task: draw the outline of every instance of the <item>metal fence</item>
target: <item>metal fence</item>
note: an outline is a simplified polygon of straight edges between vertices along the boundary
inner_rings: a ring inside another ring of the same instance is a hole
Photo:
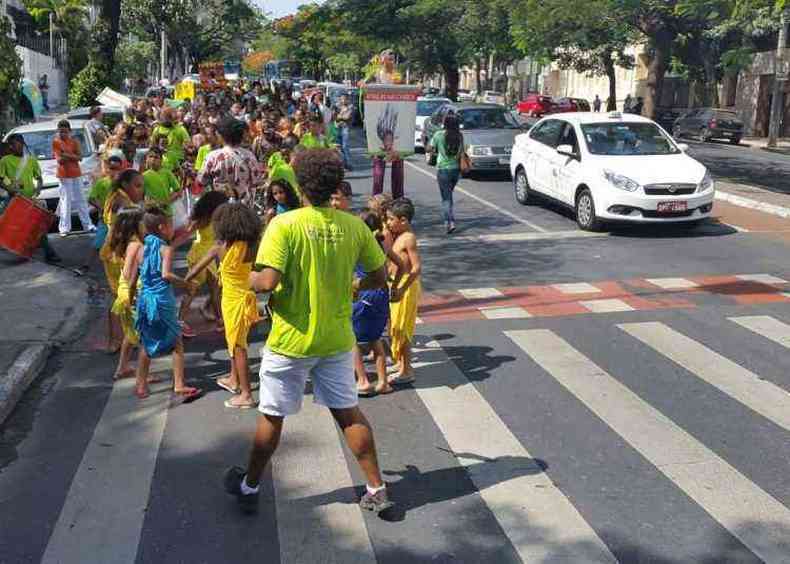
[[[58,68],[63,68],[66,61],[66,40],[57,33],[53,34],[54,44],[52,44],[49,32],[41,32],[32,26],[21,24],[16,24],[14,31],[16,44],[44,55],[53,57]]]

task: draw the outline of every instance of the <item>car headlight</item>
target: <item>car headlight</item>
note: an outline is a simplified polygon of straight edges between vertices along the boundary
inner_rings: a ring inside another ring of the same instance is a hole
[[[605,179],[613,186],[619,189],[630,192],[634,192],[640,187],[639,183],[623,175],[621,175],[609,170],[604,170],[603,173]]]
[[[714,187],[714,181],[709,171],[706,170],[705,174],[698,187],[698,192],[704,192]]]
[[[473,146],[470,147],[472,156],[489,156],[493,155],[493,151],[492,151],[491,147],[483,146]]]

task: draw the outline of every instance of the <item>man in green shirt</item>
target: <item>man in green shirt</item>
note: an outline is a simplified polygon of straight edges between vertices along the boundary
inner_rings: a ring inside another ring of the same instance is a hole
[[[386,283],[386,258],[370,229],[357,216],[329,207],[330,200],[343,178],[343,162],[335,150],[317,149],[298,152],[294,166],[307,206],[275,217],[265,231],[256,260],[258,270],[250,275],[251,286],[257,292],[272,292],[273,324],[261,362],[259,408],[261,412],[248,468],[232,467],[225,474],[225,490],[236,496],[243,509],[253,511],[257,506],[259,479],[279,443],[284,418],[300,411],[306,379],[312,377],[314,401],[329,408],[342,431],[367,480],[367,491],[359,503],[363,509],[380,512],[392,507],[379,468],[372,431],[368,422],[359,409],[352,356],[355,339],[351,320],[353,291],[384,287]],[[367,273],[363,279],[353,280],[356,264]]]
[[[6,141],[10,153],[0,158],[0,211],[0,215],[4,211],[11,198],[17,194],[34,200],[39,194],[43,185],[42,172],[36,156],[26,149],[24,138],[19,134],[11,134]],[[55,263],[61,261],[60,257],[56,254],[49,244],[48,236],[45,234],[40,241],[47,262]]]
[[[162,151],[157,148],[151,148],[148,153],[146,159],[147,170],[143,173],[145,201],[155,203],[162,207],[169,216],[172,216],[172,203],[181,196],[181,189],[179,181],[172,172],[163,166],[163,158]]]
[[[176,111],[172,108],[167,107],[161,111],[160,122],[154,129],[151,136],[150,146],[163,148],[164,153],[163,164],[164,168],[172,171],[178,169],[184,160],[185,156],[184,145],[189,142],[190,138],[189,134],[185,127],[177,121],[177,116]]]

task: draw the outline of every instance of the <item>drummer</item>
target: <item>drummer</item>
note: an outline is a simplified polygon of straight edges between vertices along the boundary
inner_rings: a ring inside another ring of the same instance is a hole
[[[6,141],[9,153],[0,159],[0,183],[6,194],[5,201],[16,195],[32,199],[36,199],[41,191],[43,183],[41,169],[36,156],[27,149],[22,134],[11,134]],[[56,254],[50,245],[46,234],[42,237],[41,245],[46,261],[52,263],[56,263],[61,261],[60,257]],[[0,209],[4,209],[7,202],[0,203]],[[4,199],[4,195],[0,195],[0,200]]]

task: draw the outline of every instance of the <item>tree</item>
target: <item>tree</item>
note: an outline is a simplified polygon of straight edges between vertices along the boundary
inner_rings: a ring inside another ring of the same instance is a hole
[[[8,121],[7,117],[10,109],[16,101],[19,94],[19,88],[22,77],[22,61],[15,49],[15,43],[11,36],[12,27],[9,18],[0,16],[0,132],[4,132]]]
[[[158,44],[152,41],[123,38],[119,44],[116,53],[116,65],[120,76],[134,80],[145,79],[148,75],[148,68],[151,61],[156,60],[158,51]]]
[[[485,88],[481,82],[481,72],[484,62],[487,69],[487,80],[489,89],[493,89],[494,69],[497,65],[508,64],[517,59],[519,54],[519,50],[511,34],[511,3],[503,0],[494,0],[490,2],[484,3],[473,0],[466,0],[464,12],[460,21],[460,32],[465,39],[463,52],[460,58],[465,62],[471,62],[475,68],[477,92],[481,92]]]
[[[35,21],[39,31],[45,32],[49,30],[51,15],[54,32],[65,39],[68,47],[67,52],[66,71],[69,78],[77,74],[87,63],[91,40],[86,23],[88,19],[88,4],[86,0],[25,0],[24,5]]]
[[[608,110],[616,110],[616,77],[615,66],[630,68],[635,61],[625,51],[636,39],[635,31],[610,12],[611,5],[608,0],[527,0],[514,7],[512,22],[513,35],[516,45],[532,58],[556,60],[561,68],[570,68],[578,72],[607,76],[609,85]]]
[[[273,59],[273,54],[269,51],[254,51],[245,56],[242,62],[242,68],[245,72],[256,75],[260,74],[266,64]]]

